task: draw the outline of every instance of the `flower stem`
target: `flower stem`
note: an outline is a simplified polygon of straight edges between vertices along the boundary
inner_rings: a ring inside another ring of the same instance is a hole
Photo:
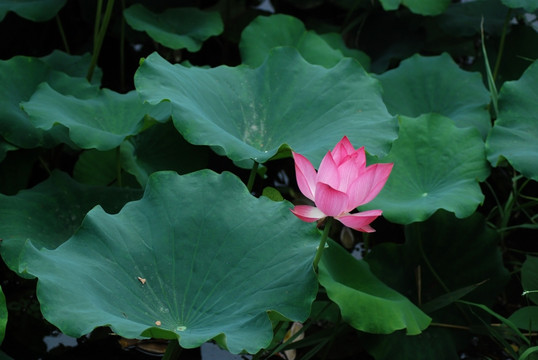
[[[86,77],[88,81],[91,81],[97,62],[101,48],[107,28],[109,23],[113,8],[114,4],[114,0],[109,0],[106,7],[104,17],[101,23],[101,14],[102,0],[99,0],[98,5],[96,17],[96,25],[94,29],[94,44],[92,57],[89,69]]]
[[[333,221],[333,217],[327,217],[326,223],[324,229],[318,248],[313,262],[313,267],[315,272],[319,271],[318,270],[318,264],[321,258],[328,236]]]
[[[258,162],[254,162],[253,166],[251,170],[247,185],[247,188],[249,192],[252,192],[252,190],[257,172],[259,164]]]

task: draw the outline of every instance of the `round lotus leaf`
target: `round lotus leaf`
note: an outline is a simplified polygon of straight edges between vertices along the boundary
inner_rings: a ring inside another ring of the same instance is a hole
[[[357,62],[348,58],[342,60],[334,67],[329,69],[307,63],[294,48],[277,48],[272,50],[265,63],[256,69],[246,66],[233,67],[221,66],[213,69],[187,68],[180,65],[172,65],[155,53],[146,58],[135,75],[136,88],[143,99],[153,104],[166,100],[171,102],[174,124],[187,141],[197,145],[209,145],[218,153],[238,162],[254,160],[260,163],[266,162],[287,146],[304,155],[317,165],[328,150],[346,134],[353,144],[364,145],[369,152],[378,155],[385,154],[396,136],[397,124],[387,111],[382,101],[378,82],[367,74]]]
[[[109,326],[115,334],[129,338],[149,337],[175,339],[185,348],[197,347],[211,339],[216,339],[234,353],[244,350],[254,353],[270,344],[273,334],[268,312],[275,312],[293,321],[304,321],[308,316],[318,287],[312,264],[320,234],[312,225],[298,221],[290,212],[291,203],[253,197],[237,177],[230,173],[216,174],[209,169],[181,176],[173,172],[158,172],[150,176],[143,199],[128,204],[116,215],[107,214],[99,206],[90,211],[76,234],[55,250],[29,250],[24,256],[29,265],[29,272],[39,278],[37,292],[43,315],[64,333],[76,337],[89,333],[97,326]]]
[[[394,166],[386,184],[377,197],[369,203],[361,207],[361,209],[382,209],[384,217],[393,222],[404,224],[425,220],[440,208],[453,212],[460,218],[470,216],[482,202],[484,198],[478,182],[486,179],[490,170],[485,155],[484,144],[477,130],[473,128],[457,128],[451,120],[440,115],[429,114],[414,118],[400,117],[400,128],[399,137],[394,143],[388,156],[379,161],[386,163],[393,162]]]
[[[140,4],[135,4],[124,10],[124,16],[127,23],[136,30],[144,31],[155,41],[169,48],[176,50],[185,48],[189,51],[194,52],[199,50],[205,40],[212,36],[218,35],[223,32],[223,23],[220,17],[219,13],[202,11],[196,8],[170,8],[161,13],[154,13],[149,10]]]
[[[407,334],[412,335],[418,334],[428,326],[431,319],[405,297],[383,283],[371,272],[367,263],[362,260],[355,259],[342,247],[331,241],[324,252],[319,265],[319,282],[327,291],[327,296],[339,306],[343,319],[356,329],[366,332],[380,334],[388,334],[397,330],[406,329]]]
[[[410,117],[415,117],[429,113],[435,113],[443,115],[453,120],[457,127],[476,127],[485,139],[491,127],[488,106],[491,97],[484,86],[480,73],[471,73],[461,70],[446,52],[439,56],[427,57],[416,55],[401,62],[397,68],[377,76],[383,87],[383,99],[390,113],[394,115],[402,115]]]
[[[290,46],[296,48],[299,52],[309,63],[321,65],[328,68],[334,66],[345,56],[356,58],[363,64],[368,65],[368,57],[357,50],[348,49],[345,45],[341,34],[330,34],[318,35],[315,31],[307,30],[301,20],[287,14],[276,14],[269,16],[259,16],[250,23],[242,32],[239,47],[243,63],[255,67],[260,66],[273,48],[281,46]]]
[[[538,61],[535,61],[517,81],[505,82],[500,90],[498,102],[499,114],[488,138],[486,143],[488,159],[494,167],[498,164],[500,159],[504,158],[518,171],[525,176],[538,181],[538,113],[535,108],[538,101]]]

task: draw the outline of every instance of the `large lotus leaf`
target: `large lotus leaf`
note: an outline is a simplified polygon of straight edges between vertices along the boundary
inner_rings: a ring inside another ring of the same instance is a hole
[[[319,282],[327,291],[327,296],[339,306],[343,319],[356,329],[366,332],[380,334],[388,334],[397,330],[406,329],[407,334],[412,335],[418,334],[428,326],[431,319],[406,298],[380,281],[376,276],[372,274],[367,263],[362,260],[358,260],[351,256],[345,249],[334,242],[330,242],[328,248],[325,249],[319,265]]]
[[[80,225],[85,214],[95,205],[100,204],[108,211],[117,212],[128,201],[141,197],[142,190],[99,187],[78,184],[63,172],[53,172],[50,178],[31,189],[21,191],[13,196],[0,195],[0,238],[3,239],[0,249],[3,259],[11,269],[23,275],[25,271],[24,264],[20,264],[20,256],[26,246],[31,243],[34,247],[52,249],[57,247],[69,238]]]
[[[538,154],[538,113],[535,108],[538,101],[538,61],[535,61],[517,81],[505,82],[501,88],[498,101],[499,113],[491,132],[486,143],[488,159],[495,167],[501,158],[505,158],[515,169],[525,176],[538,181],[538,168],[537,164]]]
[[[329,37],[331,42],[327,41],[324,37],[311,30],[307,31],[302,21],[292,16],[283,14],[277,14],[269,16],[259,16],[250,23],[242,32],[239,47],[243,63],[255,67],[260,66],[268,55],[271,49],[281,46],[290,46],[296,48],[307,61],[312,64],[317,64],[329,68],[335,65],[345,56],[360,57],[364,58],[359,51],[351,52],[349,49],[346,56],[340,48],[331,44],[337,44],[334,38]],[[343,39],[339,45],[345,47]],[[333,34],[335,35],[341,39],[341,34]]]
[[[216,174],[208,169],[182,176],[172,172],[161,172],[151,175],[142,200],[129,203],[116,215],[107,214],[99,206],[89,212],[78,232],[69,240],[55,250],[29,250],[23,257],[29,261],[29,272],[39,278],[37,292],[43,315],[64,333],[76,337],[89,333],[94,327],[107,325],[118,335],[130,338],[144,336],[179,339],[180,345],[186,348],[196,347],[215,337],[234,354],[244,350],[252,353],[269,344],[272,338],[272,327],[267,312],[274,311],[293,321],[305,321],[318,288],[312,265],[320,233],[310,224],[301,222],[289,214],[289,202],[274,202],[264,197],[254,198],[237,177],[230,173]]]
[[[435,113],[443,115],[452,119],[458,127],[476,127],[485,139],[491,127],[488,106],[491,97],[484,86],[480,73],[471,73],[461,70],[446,52],[439,56],[427,57],[416,55],[401,62],[398,68],[386,72],[377,76],[383,87],[383,99],[390,113],[394,115],[403,115],[411,117],[415,117],[428,113]]]
[[[422,15],[438,15],[444,12],[449,5],[451,0],[380,0],[382,5],[385,10],[395,10],[402,4],[409,8],[411,12]]]
[[[209,149],[206,147],[192,145],[184,140],[182,136],[175,129],[171,121],[163,124],[156,124],[139,134],[122,143],[121,148],[121,160],[122,168],[134,175],[142,186],[145,186],[149,177],[153,172],[165,170],[174,170],[180,174],[184,174],[205,168],[207,166],[209,155]]]
[[[145,116],[151,108],[140,101],[136,92],[132,91],[126,94],[120,94],[107,89],[102,89],[98,96],[91,98],[78,98],[71,95],[65,95],[57,91],[44,82],[38,88],[30,100],[21,104],[25,112],[29,115],[32,122],[40,129],[47,130],[59,125],[69,129],[69,137],[76,144],[82,148],[87,149],[109,150],[118,146],[129,136],[135,135],[142,129]]]
[[[53,146],[61,142],[69,142],[67,136],[62,129],[57,129],[47,132],[36,128],[29,119],[27,114],[20,107],[20,103],[29,99],[34,93],[41,82],[48,82],[54,89],[76,89],[77,93],[90,93],[95,87],[83,83],[84,79],[76,79],[82,66],[90,59],[86,56],[68,56],[59,52],[54,53],[42,59],[21,56],[17,56],[5,61],[0,61],[0,133],[6,140],[15,145],[24,148],[33,148],[39,146]],[[59,72],[64,69],[70,73]]]
[[[536,304],[538,304],[538,286],[538,257],[531,256],[527,256],[527,257],[521,268],[521,278],[522,286],[524,291],[531,291],[527,296]]]
[[[335,67],[328,69],[307,63],[294,48],[275,48],[271,53],[264,64],[254,69],[247,66],[232,67],[222,66],[211,69],[187,68],[180,65],[172,65],[157,54],[152,54],[144,61],[135,75],[136,86],[143,99],[152,103],[157,103],[165,99],[172,103],[174,124],[187,141],[197,145],[211,145],[219,154],[224,154],[235,161],[255,160],[261,164],[276,155],[281,147],[286,144],[307,157],[317,165],[328,150],[346,134],[354,144],[364,145],[369,152],[377,155],[386,153],[396,135],[397,123],[387,112],[382,101],[377,81],[368,75],[357,62],[351,59],[343,59]]]
[[[523,8],[528,12],[534,12],[537,8],[538,10],[538,0],[501,0],[503,4],[511,8]]]
[[[4,0],[0,2],[0,21],[2,21],[8,11],[12,11],[24,18],[33,21],[46,21],[54,17],[65,4],[67,0]]]
[[[470,216],[482,202],[484,198],[478,182],[486,179],[490,170],[485,155],[484,144],[477,130],[473,128],[457,128],[450,119],[437,114],[429,114],[414,118],[400,117],[400,125],[399,138],[394,142],[389,155],[380,161],[385,162],[394,162],[394,168],[384,188],[376,198],[361,208],[368,209],[381,209],[388,220],[402,224],[407,224],[417,221],[423,221],[439,209],[445,209],[454,213],[460,218]]]
[[[188,51],[195,52],[199,50],[203,42],[210,37],[221,34],[223,30],[223,23],[220,17],[219,13],[202,11],[196,8],[170,8],[161,13],[154,13],[149,10],[140,4],[135,4],[124,11],[124,16],[127,23],[136,30],[144,31],[155,41],[171,49],[181,49],[186,48]]]
[[[509,274],[503,264],[502,255],[498,247],[498,235],[496,231],[488,227],[483,216],[477,212],[467,219],[457,219],[453,214],[440,210],[425,222],[405,226],[405,244],[386,243],[376,246],[365,258],[374,274],[382,281],[415,302],[419,302],[417,288],[420,287],[421,303],[425,304],[440,298],[447,293],[436,277],[430,270],[428,262],[449,291],[453,291],[486,281],[478,286],[463,298],[490,306],[495,301],[497,294],[501,292],[509,279]],[[458,348],[469,336],[457,330],[451,331],[452,339],[442,336],[446,340],[433,341],[429,344],[410,338],[401,337],[399,341],[390,338],[380,341],[375,346],[378,352],[387,353],[394,353],[404,348],[408,351],[415,351],[415,356],[410,355],[405,358],[423,359],[422,352],[429,354],[441,348],[446,349],[438,353],[454,354],[454,347]],[[433,322],[458,325],[469,326],[468,320],[455,305],[438,309],[428,314],[433,318]],[[436,338],[438,333],[429,328],[425,333],[430,333],[425,339]],[[417,282],[417,271],[420,271],[420,285]]]

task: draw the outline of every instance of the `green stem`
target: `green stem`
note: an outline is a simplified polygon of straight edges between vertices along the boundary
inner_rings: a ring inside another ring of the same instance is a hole
[[[313,267],[316,273],[318,270],[318,265],[322,255],[328,236],[333,221],[333,217],[328,217],[326,221],[325,227],[315,256],[313,263]]]
[[[254,164],[251,170],[247,185],[247,188],[249,192],[252,192],[252,190],[257,172],[259,164],[256,162],[254,162]]]
[[[94,45],[93,52],[95,52],[95,39],[97,38],[101,24],[102,3],[104,1],[102,0],[98,0],[97,4],[96,13],[96,17],[94,25],[94,35],[93,33]]]
[[[499,70],[502,57],[504,50],[505,40],[507,32],[508,26],[510,22],[512,12],[511,9],[509,9],[506,16],[501,36],[499,45],[499,49],[496,60],[493,73],[493,80],[496,80]]]
[[[179,344],[178,340],[170,340],[167,347],[166,351],[163,357],[162,356],[162,360],[175,360],[180,358],[180,355],[182,351],[182,349],[179,345]]]
[[[70,54],[70,50],[65,33],[60,19],[58,14],[56,14],[56,21],[62,40],[66,53]]]
[[[97,62],[104,38],[110,19],[112,11],[114,4],[114,0],[108,0],[104,16],[101,25],[98,31],[94,28],[94,36],[96,33],[96,37],[94,39],[94,47],[91,61],[89,69],[86,77],[88,81],[91,81]],[[96,27],[98,26],[97,24],[100,19],[101,0],[99,0],[98,7],[98,12],[96,16]]]

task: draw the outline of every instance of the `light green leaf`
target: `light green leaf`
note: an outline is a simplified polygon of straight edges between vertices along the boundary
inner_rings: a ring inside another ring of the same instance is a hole
[[[528,178],[538,180],[538,168],[536,160],[538,156],[538,114],[536,107],[538,100],[538,61],[535,61],[517,81],[504,82],[499,94],[499,115],[486,142],[488,159],[494,167],[499,164],[500,159],[505,158],[515,169]]]
[[[450,0],[380,0],[382,5],[385,10],[395,10],[402,4],[409,8],[411,12],[422,15],[438,15],[444,12],[450,3]]]
[[[433,113],[443,115],[452,119],[457,126],[462,128],[469,127],[476,127],[485,139],[491,127],[488,105],[490,101],[490,96],[484,85],[480,73],[471,73],[461,70],[446,52],[439,56],[427,57],[416,55],[401,62],[398,68],[386,72],[377,76],[383,87],[383,99],[390,113],[394,115],[402,115],[410,117],[417,117],[424,114]]]
[[[51,20],[65,4],[67,0],[4,0],[0,2],[0,21],[2,21],[8,11],[13,11],[18,15],[26,19],[37,22]]]
[[[261,66],[272,48],[283,46],[295,47],[307,62],[329,68],[335,66],[343,57],[348,56],[364,60],[368,57],[357,50],[352,51],[346,47],[341,34],[334,34],[318,35],[315,31],[307,30],[301,20],[289,15],[281,14],[277,14],[269,16],[259,16],[250,23],[242,32],[239,47],[243,63],[255,67]]]
[[[140,4],[134,4],[124,11],[124,16],[127,23],[136,30],[140,31],[144,31],[155,41],[169,48],[176,50],[185,48],[191,52],[197,52],[201,47],[202,43],[210,37],[218,35],[223,32],[223,23],[220,17],[219,13],[202,11],[196,8],[170,8],[161,13],[154,13],[149,10]]]
[[[141,190],[112,188],[82,185],[77,183],[64,173],[54,171],[50,178],[31,189],[21,191],[13,196],[7,196],[0,194],[0,237],[3,241],[0,250],[5,263],[13,270],[26,277],[25,264],[20,262],[20,257],[25,247],[31,244],[35,247],[51,249],[55,248],[68,239],[80,225],[86,212],[99,203],[108,211],[117,212],[126,201],[137,199],[141,196]]]
[[[88,149],[94,148],[103,151],[112,149],[118,146],[129,136],[135,135],[142,129],[144,117],[149,111],[149,106],[144,105],[139,99],[136,92],[132,91],[126,94],[120,94],[107,89],[102,89],[98,96],[91,98],[79,98],[69,95],[65,95],[53,89],[48,84],[42,83],[30,100],[21,104],[25,112],[29,114],[31,121],[40,129],[49,130],[57,124],[69,129],[69,138],[81,148]]]
[[[534,12],[537,8],[538,10],[538,0],[501,0],[503,4],[511,8],[523,8],[528,12]]]
[[[319,234],[316,228],[289,215],[290,202],[274,202],[266,198],[254,198],[237,177],[229,173],[219,174],[206,170],[181,176],[171,172],[154,173],[150,178],[143,198],[139,201],[127,203],[118,215],[108,215],[99,206],[89,212],[78,232],[69,240],[54,250],[29,250],[24,256],[29,266],[29,272],[39,278],[37,291],[44,317],[66,334],[77,337],[88,333],[98,326],[109,325],[114,333],[129,338],[144,336],[177,339],[182,347],[193,348],[215,338],[235,354],[243,350],[253,353],[270,344],[273,334],[267,311],[275,311],[293,321],[305,321],[317,291],[317,283],[312,265]]]
[[[356,329],[366,332],[380,334],[388,334],[397,330],[406,329],[407,334],[414,335],[421,333],[430,323],[431,319],[406,298],[380,281],[376,276],[372,274],[367,263],[354,258],[339,245],[331,241],[329,247],[325,249],[319,265],[319,272],[318,276],[320,284],[327,290],[327,296],[340,307],[343,319]]]
[[[469,128],[456,128],[451,120],[440,115],[430,114],[414,118],[400,117],[400,128],[399,137],[394,143],[388,156],[380,160],[385,163],[393,161],[394,167],[384,188],[374,200],[360,208],[364,209],[382,209],[384,215],[389,221],[404,224],[425,220],[440,208],[453,212],[460,218],[470,216],[484,199],[478,181],[483,181],[489,174],[489,168],[485,156],[484,144],[477,130]]]
[[[171,65],[157,54],[150,55],[143,63],[135,75],[135,85],[143,99],[153,104],[166,100],[171,101],[174,124],[187,141],[199,145],[209,145],[218,153],[238,162],[254,160],[260,163],[266,162],[281,151],[288,155],[285,145],[304,155],[317,165],[328,150],[346,134],[353,144],[364,145],[369,152],[378,155],[385,154],[396,135],[397,124],[387,111],[381,99],[379,83],[363,71],[358,63],[351,59],[344,59],[333,68],[329,69],[307,63],[294,48],[275,48],[264,64],[254,69],[247,66],[232,67],[222,66],[211,69],[187,68],[180,65]]]

